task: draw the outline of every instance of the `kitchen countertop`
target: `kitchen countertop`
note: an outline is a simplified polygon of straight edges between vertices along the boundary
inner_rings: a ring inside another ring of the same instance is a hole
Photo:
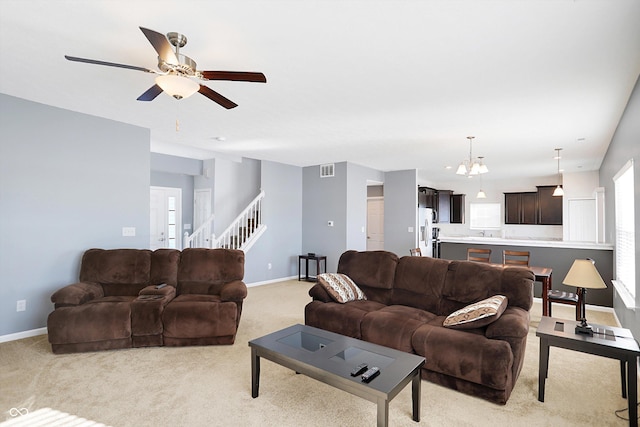
[[[508,238],[473,236],[440,236],[439,240],[443,243],[451,243],[495,245],[514,246],[543,247],[583,249],[606,250],[613,250],[614,244],[604,243],[567,241],[552,239],[546,239]]]

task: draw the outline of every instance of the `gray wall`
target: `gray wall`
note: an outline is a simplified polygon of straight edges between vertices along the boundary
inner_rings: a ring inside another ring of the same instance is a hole
[[[383,176],[382,172],[347,162],[335,163],[335,177],[320,178],[320,166],[312,166],[303,168],[302,223],[302,253],[313,252],[317,254],[327,256],[327,272],[336,272],[339,256],[347,250],[366,250],[366,233],[362,229],[366,230],[367,208],[367,180],[383,181]],[[309,270],[311,275],[315,275],[315,266]],[[328,225],[328,221],[333,221],[333,226]]]
[[[405,170],[401,171],[385,172],[384,178],[384,249],[395,253],[399,256],[409,255],[409,250],[416,247],[416,228],[418,219],[417,203],[417,170]],[[413,232],[408,231],[408,227],[413,227]]]
[[[611,250],[595,250],[568,248],[555,248],[520,246],[488,245],[481,245],[480,247],[492,250],[491,261],[502,264],[502,251],[506,249],[520,251],[529,251],[531,256],[529,264],[541,267],[549,267],[553,269],[552,280],[552,289],[558,289],[574,293],[577,288],[564,286],[562,283],[575,259],[581,259],[590,258],[594,260],[597,268],[605,283],[610,284],[613,276],[613,259]],[[456,243],[441,243],[441,258],[456,260],[465,260],[468,246],[479,247],[475,245]],[[608,289],[598,290],[588,290],[586,300],[587,304],[612,307],[612,289],[609,285]],[[541,284],[537,283],[534,287],[534,296],[541,297]]]
[[[212,193],[213,207],[212,211],[215,215],[214,226],[214,232],[218,237],[260,192],[260,161],[252,159],[243,158],[241,162],[223,159],[215,159],[214,177],[213,182],[216,190]]]
[[[347,200],[347,162],[335,163],[335,177],[320,178],[320,166],[303,167],[303,177],[302,214],[303,218],[302,241],[302,253],[312,252],[321,255],[327,256],[327,272],[336,272],[339,257],[346,249],[346,242],[347,216],[346,212]],[[333,221],[334,225],[328,227],[328,221]]]
[[[245,282],[249,284],[296,276],[298,256],[301,252],[302,232],[302,168],[273,162],[261,161],[261,184],[265,194],[262,207],[263,222],[268,226],[266,231],[252,248],[247,252],[245,262]]]
[[[615,218],[615,210],[613,177],[630,158],[634,158],[635,218],[635,242],[636,254],[640,249],[640,78],[638,78],[625,110],[622,116],[604,159],[600,169],[600,185],[605,187],[605,226],[608,242],[614,242]],[[618,296],[614,293],[614,308],[619,319],[623,326],[632,330],[636,338],[640,338],[640,310],[628,309]],[[640,307],[640,267],[639,258],[636,256],[636,307]],[[607,282],[607,286],[612,286],[611,282]]]
[[[0,141],[0,336],[41,328],[45,326],[48,313],[53,309],[49,296],[59,287],[77,281],[81,256],[87,248],[149,247],[149,194],[150,178],[149,131],[142,128],[56,108],[0,94],[0,127],[2,134]],[[122,227],[136,227],[136,237],[122,237]],[[16,300],[27,299],[27,311],[16,313]]]
[[[367,182],[373,180],[380,182],[384,180],[384,174],[376,170],[351,163],[347,163],[347,210],[346,248],[354,250],[362,251],[366,250],[367,202],[368,189]]]
[[[192,159],[156,153],[151,153],[150,159],[151,161],[150,166],[151,168],[150,181],[151,186],[178,188],[182,189],[182,225],[179,227],[183,235],[186,230],[190,235],[193,231],[194,189],[195,176],[202,176],[203,164],[201,160]],[[184,224],[192,225],[189,229],[184,229]]]

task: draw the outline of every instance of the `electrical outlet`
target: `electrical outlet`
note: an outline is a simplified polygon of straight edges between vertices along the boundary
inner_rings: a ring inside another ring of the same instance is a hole
[[[269,263],[267,265],[268,270],[271,270],[272,269],[272,265],[273,264]]]
[[[132,237],[136,236],[136,228],[134,227],[122,227],[122,236],[127,237]]]
[[[16,310],[17,312],[26,311],[26,300],[19,300],[17,301]]]

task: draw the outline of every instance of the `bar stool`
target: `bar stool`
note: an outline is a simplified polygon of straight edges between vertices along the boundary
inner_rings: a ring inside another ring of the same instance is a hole
[[[416,248],[414,249],[410,249],[410,256],[422,256],[420,248]]]
[[[467,248],[467,261],[481,262],[490,263],[491,249]]]
[[[503,250],[503,265],[517,265],[529,267],[530,251],[523,251]]]

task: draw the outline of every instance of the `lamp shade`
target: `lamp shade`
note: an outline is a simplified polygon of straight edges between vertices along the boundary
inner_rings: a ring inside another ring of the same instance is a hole
[[[592,289],[603,289],[607,287],[597,270],[593,261],[589,259],[578,259],[575,260],[563,281],[563,284],[578,287]]]
[[[200,85],[187,77],[169,74],[156,77],[155,82],[164,92],[177,99],[181,99],[189,97],[199,90]]]
[[[564,192],[561,186],[559,184],[554,190],[552,196],[557,197],[564,196]]]

